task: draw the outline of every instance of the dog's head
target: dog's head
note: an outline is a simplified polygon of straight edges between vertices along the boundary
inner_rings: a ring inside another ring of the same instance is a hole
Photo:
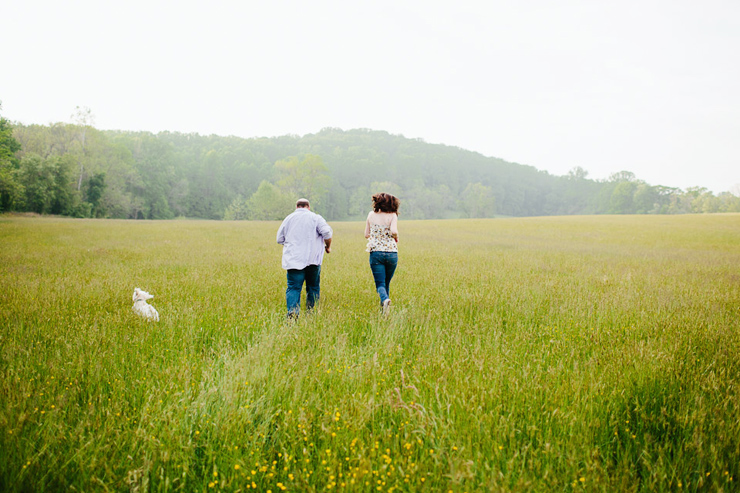
[[[149,294],[149,293],[138,288],[135,288],[133,295],[133,301],[135,302],[141,300],[147,300],[153,298],[153,295]]]

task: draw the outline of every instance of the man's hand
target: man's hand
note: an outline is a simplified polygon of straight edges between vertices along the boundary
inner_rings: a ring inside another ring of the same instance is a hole
[[[332,242],[331,238],[324,240],[325,244],[325,252],[328,253],[326,254],[331,253],[331,242]]]

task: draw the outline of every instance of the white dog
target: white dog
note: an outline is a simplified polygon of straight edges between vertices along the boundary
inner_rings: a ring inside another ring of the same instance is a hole
[[[145,301],[154,297],[151,294],[136,287],[133,294],[133,301],[134,303],[132,308],[135,313],[147,319],[148,320],[159,321],[159,314],[155,308]]]

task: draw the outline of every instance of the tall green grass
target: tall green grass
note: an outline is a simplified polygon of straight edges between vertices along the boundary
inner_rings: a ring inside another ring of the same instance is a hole
[[[152,491],[689,491],[736,491],[740,476],[740,215],[695,216],[577,217],[415,222],[401,220],[400,264],[391,288],[392,314],[382,318],[369,269],[360,223],[334,223],[335,239],[323,266],[320,308],[291,325],[285,322],[285,279],[275,238],[277,222],[149,222],[0,218],[0,491],[109,490]],[[151,291],[162,321],[148,324],[131,313],[133,287]]]

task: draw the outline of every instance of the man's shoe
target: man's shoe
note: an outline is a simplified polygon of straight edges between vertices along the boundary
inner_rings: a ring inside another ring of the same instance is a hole
[[[388,315],[390,311],[391,302],[390,298],[389,298],[385,300],[382,305],[382,311],[383,315]]]

